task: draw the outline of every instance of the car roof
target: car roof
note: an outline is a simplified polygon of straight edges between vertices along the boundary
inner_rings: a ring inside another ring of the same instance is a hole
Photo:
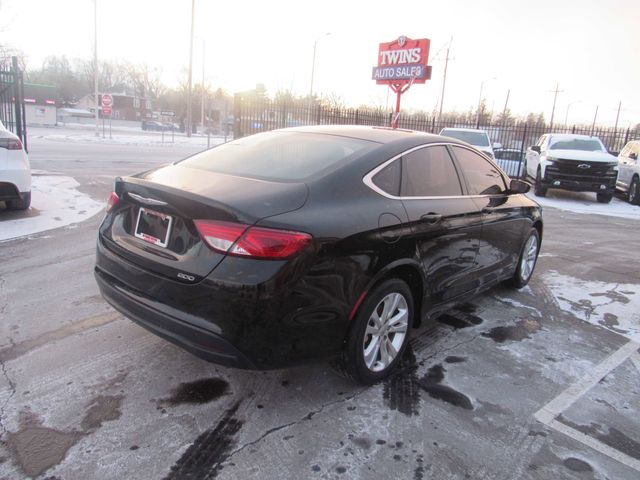
[[[568,140],[573,139],[583,139],[588,140],[593,139],[600,140],[598,137],[589,135],[579,134],[549,134],[549,136],[555,139],[564,139]]]
[[[406,140],[415,140],[424,143],[428,143],[442,141],[442,136],[430,134],[424,132],[402,129],[395,129],[387,127],[377,127],[349,125],[324,125],[318,126],[297,127],[284,129],[280,131],[291,131],[320,134],[341,136],[365,140],[383,144]]]

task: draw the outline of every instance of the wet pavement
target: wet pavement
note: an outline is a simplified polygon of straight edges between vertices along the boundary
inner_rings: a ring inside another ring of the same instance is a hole
[[[258,372],[229,369],[204,362],[128,321],[101,301],[92,273],[97,216],[74,227],[0,244],[0,478],[100,479],[105,478],[151,479],[390,478],[427,479],[640,479],[640,262],[640,224],[637,220],[581,214],[546,208],[542,254],[531,284],[518,292],[499,286],[449,311],[434,327],[415,330],[398,374],[377,385],[365,388],[345,380],[324,363],[285,370]],[[31,142],[34,168],[56,169],[76,178],[94,199],[105,198],[111,186],[111,172],[130,173],[187,153],[174,146],[169,153],[132,146],[114,148],[115,159],[101,146],[91,161],[74,162],[94,146],[55,144],[51,161],[47,141]]]

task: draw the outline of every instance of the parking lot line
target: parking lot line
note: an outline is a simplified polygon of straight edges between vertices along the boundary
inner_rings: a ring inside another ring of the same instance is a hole
[[[640,371],[640,355],[638,351],[640,344],[631,340],[609,356],[602,362],[594,367],[584,378],[569,387],[537,411],[533,416],[540,422],[614,459],[635,470],[640,471],[640,461],[609,446],[590,436],[576,430],[560,422],[556,418],[596,384],[611,371],[628,359],[630,359]]]

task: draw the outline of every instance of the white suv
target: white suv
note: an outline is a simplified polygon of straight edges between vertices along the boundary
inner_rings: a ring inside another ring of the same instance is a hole
[[[629,141],[618,156],[618,177],[616,187],[626,193],[629,203],[636,205],[640,205],[640,164],[638,158],[640,154],[640,140]]]
[[[28,209],[31,203],[31,172],[29,160],[21,141],[16,135],[6,129],[0,121],[0,200],[5,202],[7,209],[12,210],[24,210]]]
[[[466,142],[487,155],[493,160],[495,156],[493,148],[501,148],[500,144],[496,143],[492,145],[488,134],[486,131],[477,129],[457,128],[444,128],[440,131],[440,135],[445,136]]]
[[[545,197],[548,188],[554,188],[582,192],[595,192],[599,203],[609,203],[612,199],[615,188],[618,171],[617,159],[609,153],[599,138],[593,136],[570,134],[546,134],[541,136],[537,143],[529,148],[526,153],[525,168],[525,173],[535,179],[535,195]]]

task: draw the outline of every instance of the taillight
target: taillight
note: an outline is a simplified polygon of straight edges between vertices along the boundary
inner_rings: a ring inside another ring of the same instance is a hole
[[[195,220],[194,222],[201,236],[207,245],[214,250],[232,255],[268,259],[283,259],[295,255],[311,242],[312,236],[306,233],[258,227],[252,227],[247,225],[228,222],[207,220]]]
[[[111,193],[107,201],[106,213],[110,213],[118,204],[119,202],[119,198],[115,192],[111,192]]]
[[[5,148],[9,150],[22,150],[23,146],[23,145],[20,139],[6,138],[0,138],[0,148]]]

